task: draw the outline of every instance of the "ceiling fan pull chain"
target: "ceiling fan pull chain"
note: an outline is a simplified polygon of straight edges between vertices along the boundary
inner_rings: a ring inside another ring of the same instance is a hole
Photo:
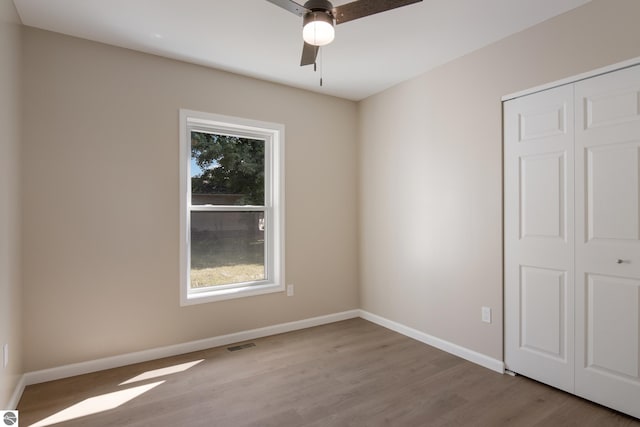
[[[323,50],[325,49],[320,49],[320,53],[319,51],[320,57],[320,87],[324,86],[323,85]]]

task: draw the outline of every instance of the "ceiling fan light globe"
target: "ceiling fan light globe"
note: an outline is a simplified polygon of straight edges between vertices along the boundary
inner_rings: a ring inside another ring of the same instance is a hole
[[[323,46],[329,44],[334,40],[335,34],[333,23],[333,19],[325,13],[321,12],[311,12],[306,15],[304,19],[303,34],[303,38],[306,43],[316,46]]]

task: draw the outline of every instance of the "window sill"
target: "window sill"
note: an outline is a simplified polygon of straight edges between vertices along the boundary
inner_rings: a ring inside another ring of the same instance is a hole
[[[286,288],[282,285],[271,283],[268,284],[250,285],[239,287],[213,290],[200,292],[187,293],[181,297],[181,305],[184,306],[227,300],[278,292],[283,292]]]

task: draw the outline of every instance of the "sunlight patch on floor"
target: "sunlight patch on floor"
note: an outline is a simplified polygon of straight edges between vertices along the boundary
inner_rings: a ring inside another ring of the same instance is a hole
[[[60,411],[36,423],[31,425],[31,427],[43,427],[87,416],[114,409],[126,403],[152,389],[165,382],[165,380],[153,383],[105,394],[89,398]]]
[[[203,359],[190,362],[180,364],[158,369],[147,371],[130,379],[119,384],[120,386],[140,381],[148,380],[154,378],[167,375],[183,372],[200,363],[204,361]]]

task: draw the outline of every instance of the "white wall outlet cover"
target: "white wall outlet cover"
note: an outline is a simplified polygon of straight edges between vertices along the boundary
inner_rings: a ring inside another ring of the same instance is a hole
[[[482,307],[482,321],[486,323],[491,323],[491,308],[489,307]]]
[[[293,296],[294,294],[294,286],[293,284],[289,284],[288,286],[287,284],[287,296]]]

